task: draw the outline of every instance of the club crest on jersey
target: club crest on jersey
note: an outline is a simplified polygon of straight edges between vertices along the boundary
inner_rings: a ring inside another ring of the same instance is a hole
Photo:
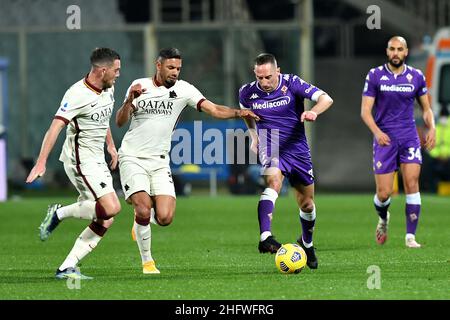
[[[285,96],[288,89],[284,84],[281,89],[280,89]]]
[[[63,112],[66,112],[67,106],[68,108],[68,103],[67,102],[59,109]]]
[[[169,92],[169,98],[177,98],[177,95],[175,91],[173,90]]]
[[[409,72],[406,77],[409,83],[411,83],[413,77]]]

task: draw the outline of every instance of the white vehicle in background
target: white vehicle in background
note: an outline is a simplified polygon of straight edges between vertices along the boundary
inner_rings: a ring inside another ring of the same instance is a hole
[[[7,142],[6,138],[7,116],[7,75],[8,61],[0,57],[0,202],[7,200]]]
[[[426,72],[427,85],[429,89],[431,104],[435,117],[439,117],[442,109],[445,108],[450,112],[450,27],[446,27],[438,30],[429,49],[429,55],[427,63]]]

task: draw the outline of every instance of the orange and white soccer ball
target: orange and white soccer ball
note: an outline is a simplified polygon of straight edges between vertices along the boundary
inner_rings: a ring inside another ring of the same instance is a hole
[[[275,262],[276,266],[281,273],[289,274],[292,273],[300,273],[306,265],[307,259],[306,254],[302,247],[296,244],[289,243],[287,244],[283,244],[278,250],[275,257]]]

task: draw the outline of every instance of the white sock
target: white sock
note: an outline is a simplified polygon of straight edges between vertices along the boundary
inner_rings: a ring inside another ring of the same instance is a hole
[[[266,188],[261,194],[260,198],[260,202],[262,200],[269,200],[273,202],[273,203],[275,207],[275,203],[278,197],[278,194],[274,189],[270,188]]]
[[[154,208],[151,208],[150,223],[154,224],[155,225],[159,225],[156,219],[155,218],[155,212]],[[134,210],[134,214],[136,217],[136,213]]]
[[[312,247],[313,245],[313,241],[310,243],[305,243],[302,238],[302,241],[305,247],[308,248]]]
[[[272,235],[270,231],[264,231],[262,234],[261,232],[260,239],[261,242],[266,240],[268,237]]]
[[[157,225],[159,225],[156,219],[155,218],[155,212],[154,208],[151,208],[150,223]]]
[[[93,232],[88,226],[80,235],[77,239],[72,249],[68,255],[65,260],[59,268],[59,270],[63,270],[69,267],[75,268],[78,263],[89,253],[94,249],[102,238],[102,237]]]
[[[310,212],[303,212],[300,208],[299,214],[301,218],[307,221],[314,221],[316,218],[316,209],[314,204],[313,210]],[[311,243],[307,243],[303,240],[303,236],[302,238],[302,241],[305,247],[308,248],[312,247],[313,245],[313,241],[309,242]],[[312,231],[311,232],[312,234]]]
[[[374,203],[379,207],[385,207],[390,204],[391,200],[390,196],[385,202],[381,202],[381,201],[378,197],[376,193],[374,196]]]
[[[408,204],[417,205],[421,205],[421,197],[420,192],[416,192],[418,193],[410,194],[406,194],[406,203]]]
[[[415,240],[415,235],[410,233],[407,233],[405,237],[406,240]]]
[[[96,216],[96,210],[95,212],[96,202],[94,201],[87,200],[85,201],[77,202],[73,204],[57,209],[56,213],[59,219],[62,220],[66,218],[71,217],[82,219],[93,220]]]
[[[314,206],[312,211],[308,213],[309,212],[303,212],[300,208],[299,214],[302,219],[309,221],[314,221],[316,218],[316,210],[315,206]]]
[[[150,224],[143,226],[135,222],[134,223],[134,228],[136,235],[136,239],[141,256],[142,262],[143,263],[154,260],[153,259],[151,253],[151,229]]]

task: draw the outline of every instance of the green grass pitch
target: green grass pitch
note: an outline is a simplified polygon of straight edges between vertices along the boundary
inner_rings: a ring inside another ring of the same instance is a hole
[[[214,198],[200,197],[178,198],[174,223],[168,227],[152,226],[152,251],[161,275],[143,275],[137,245],[131,240],[132,208],[125,203],[112,228],[94,251],[82,261],[81,271],[95,279],[80,282],[79,289],[69,289],[65,280],[54,280],[54,272],[66,256],[80,232],[88,225],[88,221],[67,219],[58,227],[47,242],[43,243],[38,239],[37,228],[45,214],[48,203],[58,201],[69,205],[75,198],[38,198],[0,203],[0,299],[219,299],[251,299],[450,299],[450,198],[422,195],[422,212],[417,239],[424,247],[410,250],[404,246],[405,221],[403,196],[394,197],[391,207],[391,220],[388,243],[381,247],[374,242],[374,234],[377,218],[372,205],[372,195],[335,195],[317,194],[316,199],[317,217],[314,241],[319,259],[319,270],[306,269],[297,275],[282,275],[274,266],[274,255],[260,254],[257,249],[259,234],[256,209],[259,196],[232,197],[226,196]],[[294,242],[300,234],[298,211],[292,194],[278,199],[274,215],[273,232],[281,243]],[[367,283],[372,274],[367,272],[369,266],[379,266],[381,289],[369,289]]]

